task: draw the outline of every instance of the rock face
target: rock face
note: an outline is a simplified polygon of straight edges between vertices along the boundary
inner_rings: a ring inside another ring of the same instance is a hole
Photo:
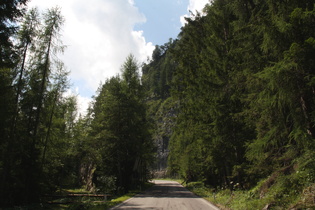
[[[154,168],[155,172],[155,177],[158,178],[162,178],[166,175],[168,155],[169,155],[169,151],[168,147],[171,136],[173,132],[173,129],[175,125],[176,115],[176,103],[170,98],[168,98],[160,105],[158,111],[156,112],[155,119],[155,130],[153,135],[153,139],[155,143],[156,147],[156,164]]]

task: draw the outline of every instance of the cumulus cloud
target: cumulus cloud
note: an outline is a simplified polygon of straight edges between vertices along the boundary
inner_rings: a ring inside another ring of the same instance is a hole
[[[87,113],[87,109],[88,109],[91,102],[92,102],[92,98],[90,97],[85,97],[80,95],[79,92],[79,88],[77,87],[75,88],[71,88],[66,91],[63,95],[65,97],[76,97],[77,107],[77,113],[78,113],[76,117],[77,119],[81,116],[85,116]]]
[[[183,27],[186,23],[187,23],[185,19],[185,18],[190,17],[191,17],[190,12],[195,13],[196,13],[196,11],[203,13],[202,12],[202,11],[206,4],[208,4],[212,1],[210,0],[189,0],[189,4],[187,8],[187,11],[189,14],[182,15],[180,18],[180,21]]]
[[[78,109],[78,113],[82,115],[80,116],[85,116],[87,114],[87,110],[89,106],[92,101],[93,100],[89,97],[84,97],[78,94],[77,95],[77,101]]]
[[[120,72],[120,68],[128,54],[133,53],[139,62],[144,62],[150,57],[154,48],[153,43],[147,43],[143,35],[143,31],[133,31],[135,25],[146,21],[145,15],[141,14],[134,4],[134,0],[91,0],[87,1],[83,0],[53,0],[49,1],[37,0],[33,0],[29,3],[29,7],[37,7],[42,10],[57,6],[61,7],[62,13],[66,20],[62,34],[63,43],[67,46],[65,53],[61,58],[67,67],[71,72],[70,76],[74,86],[79,88],[82,102],[87,101],[86,98],[94,94],[101,81],[104,81],[112,76],[114,76]]]

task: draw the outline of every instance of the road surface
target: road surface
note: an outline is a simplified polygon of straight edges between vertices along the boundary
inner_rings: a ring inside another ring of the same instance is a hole
[[[218,208],[202,198],[198,197],[189,191],[177,182],[171,181],[166,181],[154,180],[155,186],[154,186],[145,192],[134,197],[124,202],[117,206],[112,208],[112,210],[173,210],[218,210]]]

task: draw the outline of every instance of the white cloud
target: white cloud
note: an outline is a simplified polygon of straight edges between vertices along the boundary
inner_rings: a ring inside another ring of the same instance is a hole
[[[202,11],[206,4],[208,4],[212,1],[210,0],[189,0],[189,4],[187,8],[187,10],[188,14],[183,15],[180,17],[180,21],[183,27],[186,23],[187,23],[185,19],[185,17],[191,17],[190,12],[190,11],[195,14],[197,12],[195,11],[201,12],[202,15]]]
[[[188,9],[192,11],[193,12],[198,11],[202,11],[202,10],[205,6],[205,5],[209,3],[209,0],[190,0],[190,5],[189,3]]]
[[[120,68],[127,56],[131,53],[135,55],[139,62],[145,62],[148,56],[150,57],[154,48],[153,44],[146,42],[142,31],[133,31],[135,25],[146,21],[145,15],[141,14],[134,4],[134,0],[56,0],[45,1],[41,0],[33,0],[29,3],[29,7],[37,6],[41,11],[58,5],[62,8],[62,13],[66,20],[62,34],[63,43],[68,46],[64,55],[60,57],[71,72],[70,76],[75,86],[84,92],[88,92],[94,94],[101,81],[120,73]],[[86,95],[80,99],[84,103]]]
[[[78,115],[76,116],[78,120],[80,114],[82,115],[80,116],[85,116],[87,114],[87,110],[89,106],[92,101],[92,98],[90,97],[84,97],[80,95],[79,94],[79,89],[77,86],[75,89],[71,88],[66,91],[63,96],[66,97],[71,97],[75,96],[77,100],[77,107]]]
[[[89,106],[89,105],[92,101],[93,100],[89,97],[84,97],[80,95],[77,95],[78,111],[79,114],[81,114],[81,116],[85,116],[87,114],[87,110]]]

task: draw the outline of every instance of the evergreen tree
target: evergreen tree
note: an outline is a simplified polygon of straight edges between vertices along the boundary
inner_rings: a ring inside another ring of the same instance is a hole
[[[257,139],[249,145],[247,157],[255,163],[255,169],[260,170],[265,169],[265,173],[270,173],[276,168],[280,168],[291,164],[294,159],[313,147],[312,139],[314,138],[314,121],[312,115],[314,108],[312,104],[314,100],[312,79],[314,75],[311,69],[314,69],[311,55],[314,51],[314,35],[312,28],[314,13],[314,5],[309,1],[294,1],[290,4],[278,3],[269,0],[267,4],[269,12],[266,19],[270,20],[261,26],[267,28],[266,23],[272,30],[263,30],[264,35],[264,39],[262,43],[262,48],[273,56],[272,59],[273,62],[268,65],[260,72],[256,76],[260,91],[255,93],[255,97],[251,105],[253,112],[260,113],[257,117],[255,124],[257,128]]]
[[[60,104],[61,96],[67,86],[64,82],[66,77],[63,67],[60,67],[60,61],[56,58],[57,53],[63,50],[63,46],[59,42],[59,33],[63,20],[58,7],[47,11],[42,22],[38,17],[36,9],[32,9],[26,16],[18,36],[20,42],[18,48],[21,53],[18,65],[10,72],[10,77],[6,76],[6,80],[11,77],[10,83],[8,79],[4,85],[8,88],[6,92],[12,94],[7,100],[10,100],[8,112],[9,120],[3,128],[7,134],[2,146],[3,152],[3,169],[1,172],[1,181],[3,187],[1,193],[5,199],[3,200],[5,205],[17,204],[34,202],[38,201],[42,189],[46,190],[47,183],[43,178],[44,171],[45,167],[44,163],[48,144],[52,131],[54,117],[57,108]],[[63,69],[58,74],[58,79],[53,77],[56,71]]]
[[[170,89],[172,81],[173,73],[177,65],[175,61],[171,52],[174,47],[175,47],[177,40],[170,39],[170,41],[161,46],[157,45],[155,49],[152,54],[152,60],[149,64],[145,64],[142,68],[143,73],[142,77],[142,81],[145,88],[147,92],[148,97],[151,99],[165,99],[170,97]]]
[[[151,150],[152,146],[149,140],[149,136],[146,118],[145,108],[143,98],[143,89],[140,82],[138,65],[134,57],[129,55],[122,67],[122,78],[114,77],[107,81],[100,89],[93,108],[93,120],[91,126],[91,135],[99,151],[100,156],[98,160],[100,161],[95,176],[99,186],[103,185],[107,183],[102,184],[102,180],[106,180],[112,177],[116,180],[117,191],[126,191],[143,183],[147,178],[148,165],[151,159]]]
[[[23,16],[26,4],[29,0],[5,0],[7,1],[2,1],[0,4],[0,68],[3,69],[1,68],[13,67],[15,60],[17,56],[13,48],[13,44],[10,38],[16,33],[16,22],[19,18]]]
[[[25,74],[26,58],[29,53],[29,49],[32,44],[34,45],[34,38],[36,35],[36,28],[39,24],[38,22],[37,11],[34,9],[27,13],[23,22],[20,30],[18,33],[19,42],[18,51],[21,55],[20,61],[17,63],[17,67],[10,69],[6,69],[8,73],[10,71],[10,83],[4,82],[3,83],[6,87],[6,92],[7,96],[1,94],[1,96],[5,96],[6,100],[1,100],[6,103],[7,108],[3,107],[3,113],[7,112],[7,115],[1,117],[4,123],[2,127],[7,131],[2,135],[3,151],[3,162],[2,182],[3,190],[0,194],[9,195],[8,197],[14,197],[10,193],[15,193],[15,189],[10,184],[22,174],[18,174],[19,166],[15,164],[21,157],[20,153],[23,153],[18,145],[23,145],[26,143],[21,141],[21,136],[28,135],[21,132],[23,125],[19,119],[21,112],[20,113],[21,106],[20,102],[22,99],[22,93],[25,89],[27,81]],[[8,78],[9,75],[3,75],[3,78]],[[14,201],[7,200],[8,204],[9,203]],[[10,120],[8,121],[7,117],[10,116]],[[17,74],[15,71],[17,68]]]

